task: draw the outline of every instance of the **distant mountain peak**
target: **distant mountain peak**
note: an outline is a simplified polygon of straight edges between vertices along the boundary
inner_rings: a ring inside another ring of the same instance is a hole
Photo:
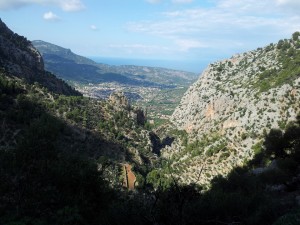
[[[40,40],[35,40],[31,42],[33,43],[33,44],[41,53],[41,54],[47,57],[49,55],[56,55],[73,61],[77,63],[84,64],[92,65],[96,64],[94,61],[85,57],[80,56],[72,52],[71,49],[64,48],[54,44]]]
[[[115,82],[122,85],[162,87],[175,86],[181,83],[188,84],[195,80],[197,75],[191,72],[179,71],[170,69],[155,67],[128,65],[117,66],[100,63],[97,63],[92,60],[74,53],[70,50],[41,40],[31,42],[40,51],[44,58],[46,69],[58,75],[62,78],[66,80],[83,83],[85,84],[90,83],[98,84],[99,83],[110,83]]]

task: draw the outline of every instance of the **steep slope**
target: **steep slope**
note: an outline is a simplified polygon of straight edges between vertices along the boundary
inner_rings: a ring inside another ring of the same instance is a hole
[[[79,64],[95,65],[98,64],[94,62],[94,61],[84,57],[74,54],[70,49],[66,49],[56,45],[46,42],[40,40],[36,40],[31,42],[33,43],[33,44],[39,51],[43,56],[44,58],[48,58],[44,60],[47,61],[48,59],[51,60],[51,56],[55,57],[56,56],[61,58],[62,59],[67,59]]]
[[[199,169],[203,164],[208,172],[201,178],[200,183],[206,183],[215,175],[228,173],[234,167],[242,164],[254,155],[255,144],[259,142],[270,128],[279,128],[284,129],[288,122],[295,119],[300,110],[299,100],[300,96],[300,46],[299,33],[295,32],[292,39],[279,41],[278,44],[270,44],[269,46],[245,53],[236,55],[229,59],[211,64],[207,68],[202,74],[198,81],[193,84],[186,93],[171,117],[171,121],[179,129],[187,132],[189,141],[179,152],[175,153],[174,149],[169,149],[164,152],[165,157],[183,158],[178,162],[174,161],[173,167],[180,167],[179,172],[182,180],[189,183],[196,180]]]
[[[142,110],[132,107],[122,93],[111,94],[108,101],[100,101],[79,96],[65,96],[50,91],[36,82],[31,83],[21,74],[17,77],[8,72],[7,65],[21,66],[22,62],[16,63],[15,59],[6,57],[6,63],[0,66],[0,217],[0,224],[27,224],[38,225],[75,224],[88,224],[92,225],[107,224],[115,225],[124,224],[143,224],[148,225],[159,224],[186,225],[203,224],[232,224],[259,225],[272,224],[277,220],[276,224],[299,224],[299,209],[300,181],[299,177],[300,149],[300,117],[283,132],[274,130],[267,135],[265,142],[267,160],[274,159],[275,152],[277,168],[273,163],[267,168],[260,168],[260,174],[254,173],[251,167],[237,168],[230,173],[227,178],[218,178],[214,180],[211,190],[203,192],[199,185],[180,185],[175,176],[168,176],[166,180],[160,175],[162,165],[166,165],[171,172],[165,159],[152,155],[154,150],[158,155],[161,148],[172,143],[172,138],[159,139],[156,134],[145,129],[145,116]],[[136,188],[136,183],[142,189],[131,191],[119,191],[124,180],[131,190]],[[12,44],[5,47],[5,51],[23,52]],[[200,167],[197,175],[199,178],[202,172],[209,173],[208,168]],[[294,70],[288,78],[297,77],[300,71]],[[27,74],[34,79],[38,74]],[[174,131],[185,137],[185,132]],[[186,159],[182,158],[175,161],[182,163]],[[122,173],[123,165],[127,168],[126,173]],[[30,70],[35,71],[39,68],[31,66]],[[274,81],[273,86],[281,86]],[[283,64],[283,68],[292,68]],[[149,172],[155,166],[159,167]],[[46,87],[48,80],[44,80]],[[192,148],[190,143],[187,148]]]
[[[118,184],[118,173],[119,163],[134,163],[138,166],[144,164],[147,159],[153,157],[152,148],[149,131],[145,129],[145,118],[143,110],[131,106],[125,96],[121,93],[113,93],[108,100],[87,99],[64,82],[43,69],[43,59],[37,50],[24,38],[8,29],[1,21],[0,46],[1,57],[0,71],[0,150],[14,149],[18,147],[25,134],[36,121],[41,121],[42,127],[44,122],[48,125],[48,120],[53,121],[53,126],[64,127],[54,131],[56,137],[53,143],[56,149],[65,152],[76,152],[89,157],[94,160],[104,157],[111,162],[110,179],[117,180],[111,182]],[[45,116],[47,121],[42,120]],[[150,160],[146,161],[151,164]]]
[[[42,57],[40,54],[26,38],[19,35],[13,32],[0,20],[0,64],[1,68],[11,75],[21,78],[25,79],[27,82],[32,83],[37,82],[51,91],[54,92],[67,95],[80,95],[80,93],[76,91],[68,85],[63,81],[57,78],[52,74],[44,70],[44,65]]]

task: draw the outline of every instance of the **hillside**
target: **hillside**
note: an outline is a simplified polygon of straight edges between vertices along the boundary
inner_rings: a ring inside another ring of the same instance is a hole
[[[24,79],[29,83],[32,84],[36,82],[47,88],[49,90],[56,93],[68,95],[82,95],[76,91],[68,85],[62,80],[57,78],[52,74],[44,70],[44,64],[42,56],[40,54],[26,38],[18,35],[13,32],[0,20],[0,64],[1,68],[11,75]]]
[[[9,149],[16,150],[22,144],[26,134],[30,132],[29,144],[35,144],[37,138],[46,143],[51,142],[51,146],[59,152],[69,154],[77,153],[97,162],[98,166],[102,167],[103,161],[109,165],[104,177],[110,181],[111,185],[118,187],[122,186],[122,164],[127,163],[135,166],[135,172],[140,175],[137,183],[144,179],[140,174],[146,175],[148,171],[152,169],[153,164],[157,157],[154,153],[160,148],[160,139],[150,130],[145,113],[142,109],[131,105],[130,101],[125,97],[123,92],[112,92],[107,99],[92,99],[84,97],[77,91],[53,74],[44,70],[43,58],[40,54],[27,39],[13,32],[1,21],[0,48],[1,55],[0,60],[0,113],[1,135],[0,149],[5,150]],[[75,56],[74,60],[78,62],[89,63],[89,60],[72,54],[66,49],[65,54]],[[41,137],[34,135],[34,129],[41,130]],[[37,149],[42,148],[43,143],[37,143]],[[63,50],[58,47],[59,52]]]
[[[121,163],[128,163],[136,165],[136,167],[147,164],[151,165],[151,160],[154,156],[153,152],[155,147],[151,140],[151,132],[146,129],[147,123],[143,110],[132,106],[122,92],[112,93],[107,100],[88,99],[51,73],[44,70],[42,57],[29,41],[8,29],[5,24],[1,21],[0,48],[2,54],[0,58],[0,122],[1,126],[0,149],[4,151],[10,149],[15,152],[22,144],[27,145],[28,150],[38,151],[42,154],[46,143],[62,154],[78,154],[83,156],[103,167],[103,160],[110,165],[105,174],[106,179],[111,180],[111,184],[121,188],[122,183],[118,180],[123,176],[119,172],[122,168]],[[31,161],[26,161],[29,166]],[[27,154],[35,154],[33,151]]]
[[[61,78],[73,85],[79,91],[85,96],[95,98],[107,99],[112,92],[117,91],[124,92],[126,96],[131,102],[135,102],[140,107],[147,108],[148,115],[150,119],[158,123],[167,120],[177,105],[184,92],[189,86],[198,76],[193,73],[168,69],[164,68],[140,66],[129,65],[115,66],[98,63],[84,57],[74,54],[71,50],[49,43],[42,41],[32,41],[33,44],[41,53],[44,59],[46,69],[56,74]]]
[[[299,32],[295,32],[292,39],[281,40],[276,44],[271,44],[263,48],[236,55],[226,60],[210,64],[200,77],[198,81],[193,84],[184,95],[179,105],[171,116],[172,123],[179,129],[187,133],[188,142],[185,141],[185,146],[170,148],[164,151],[164,156],[173,159],[173,166],[180,175],[182,181],[189,183],[197,179],[196,174],[202,164],[208,172],[199,182],[207,183],[215,176],[219,174],[226,175],[233,167],[240,166],[253,157],[257,148],[268,131],[272,128],[284,129],[290,121],[295,119],[300,110],[299,100],[300,96],[300,78],[299,74],[300,52]]]
[[[182,83],[184,84],[189,83],[195,79],[197,75],[193,73],[162,68],[129,65],[115,66],[99,63],[97,63],[87,58],[75,54],[70,50],[53,44],[38,40],[31,43],[41,52],[45,61],[46,67],[48,70],[57,74],[63,79],[68,80],[86,83],[115,82],[121,84],[125,84],[133,86],[167,87],[170,85],[177,85]]]
[[[205,152],[208,157],[204,164],[199,164],[190,174],[185,174],[192,162],[198,163],[202,149],[226,138],[226,133],[220,133],[216,136],[208,134],[205,140],[192,141],[202,136],[193,129],[181,130],[163,126],[155,131],[151,130],[144,111],[131,105],[122,92],[112,93],[107,100],[92,99],[81,96],[68,85],[43,69],[42,58],[26,39],[12,32],[1,22],[0,44],[1,55],[0,75],[0,224],[13,225],[51,225],[62,224],[95,225],[104,224],[117,225],[124,224],[137,225],[141,224],[150,225],[187,225],[202,224],[206,225],[227,224],[266,225],[299,224],[300,218],[299,204],[300,188],[300,115],[293,121],[286,117],[289,122],[285,129],[272,129],[260,138],[261,142],[254,149],[256,154],[252,160],[222,176],[215,177],[209,185],[198,185],[206,182],[208,176],[214,175],[214,170],[222,160],[216,162],[214,157],[219,155],[216,151],[225,152],[228,147],[223,145]],[[276,47],[280,57],[288,61],[282,61],[282,68],[276,76],[266,76],[269,68],[265,68],[266,74],[259,73],[263,81],[253,85],[260,84],[266,80],[271,81],[268,86],[257,86],[258,96],[265,96],[267,90],[291,86],[298,77],[298,49],[285,51],[294,47],[299,41],[295,40],[280,42]],[[175,121],[175,113],[172,120],[179,128],[185,124],[181,120]],[[225,160],[228,168],[237,164]],[[294,85],[296,92],[293,100],[297,99],[298,86]],[[285,58],[285,53],[294,51],[293,55]],[[165,138],[159,138],[156,132],[160,133]],[[21,60],[15,60],[18,56],[23,56]],[[294,109],[295,102],[288,111]],[[241,139],[253,138],[251,135]],[[234,153],[230,158],[235,159]],[[187,97],[186,93],[182,105]]]

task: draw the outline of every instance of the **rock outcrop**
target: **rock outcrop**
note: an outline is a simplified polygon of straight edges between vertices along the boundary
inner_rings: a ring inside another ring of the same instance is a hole
[[[270,44],[269,46],[245,53],[236,55],[229,59],[210,64],[197,81],[191,86],[182,99],[180,104],[175,110],[171,118],[172,123],[180,130],[184,130],[188,133],[189,143],[197,141],[204,144],[191,151],[168,148],[163,152],[165,157],[185,158],[173,163],[174,168],[179,166],[182,181],[189,183],[195,181],[197,171],[204,163],[207,171],[198,182],[206,183],[217,174],[226,174],[234,166],[241,165],[254,155],[252,147],[261,140],[266,132],[272,128],[283,128],[300,113],[300,78],[299,74],[300,46],[299,33],[294,33],[293,39],[280,41],[276,44]]]
[[[30,77],[37,72],[44,71],[44,65],[43,60],[41,55],[25,37],[20,36],[12,31],[0,20],[0,46],[1,64],[4,65],[7,70],[11,73],[18,76],[23,76]]]
[[[125,109],[130,108],[130,105],[128,100],[124,94],[123,92],[113,92],[109,97],[109,101],[115,108],[120,109]]]
[[[0,68],[5,71],[9,74],[26,80],[27,82],[32,83],[36,82],[45,87],[51,91],[56,93],[68,95],[82,95],[76,91],[68,85],[63,81],[59,79],[49,72],[44,70],[44,64],[43,59],[41,55],[37,49],[24,37],[17,34],[10,30],[0,19]]]

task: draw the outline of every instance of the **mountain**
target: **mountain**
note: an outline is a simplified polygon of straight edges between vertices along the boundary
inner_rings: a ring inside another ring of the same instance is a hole
[[[111,73],[109,72],[103,71],[102,66],[97,64],[91,60],[77,55],[71,52],[71,50],[67,49],[48,43],[41,41],[34,41],[32,42],[35,46],[41,53],[46,63],[46,68],[50,71],[56,74],[65,80],[78,82],[87,84],[89,83],[114,82],[135,85],[152,85],[148,82],[143,83],[137,80],[129,78],[120,74]]]
[[[271,128],[284,129],[288,126],[289,122],[295,119],[300,112],[300,47],[299,32],[295,32],[292,39],[281,40],[276,44],[271,44],[266,47],[233,56],[229,59],[210,64],[195,83],[187,91],[171,117],[172,122],[176,128],[185,132],[189,140],[185,142],[185,146],[169,148],[165,151],[164,156],[173,159],[172,167],[176,168],[182,181],[188,183],[196,181],[199,169],[203,164],[207,172],[197,182],[206,184],[214,177],[218,175],[225,175],[234,167],[243,165],[255,155],[257,148]]]
[[[61,78],[70,83],[85,96],[95,98],[107,99],[112,92],[119,91],[123,92],[130,101],[135,103],[140,107],[147,108],[149,120],[157,124],[166,121],[177,105],[184,92],[195,80],[197,75],[193,73],[168,69],[155,67],[137,66],[131,65],[115,66],[98,63],[84,57],[75,54],[70,50],[42,41],[32,41],[33,44],[41,53],[44,59],[46,69],[56,74]]]
[[[144,111],[131,105],[122,92],[113,93],[107,100],[90,99],[79,95],[66,84],[43,70],[40,56],[27,40],[12,32],[1,22],[1,43],[0,89],[0,224],[20,224],[44,225],[67,224],[111,225],[128,224],[162,225],[227,224],[263,225],[268,224],[299,224],[300,164],[300,116],[288,124],[285,129],[271,129],[253,149],[256,153],[253,159],[227,173],[222,171],[224,176],[216,176],[209,185],[199,185],[204,177],[213,176],[219,163],[223,166],[222,160],[226,160],[228,167],[236,163],[225,159],[225,154],[229,147],[219,145],[202,154],[201,149],[225,139],[227,134],[220,129],[218,136],[208,134],[203,141],[196,129],[178,130],[166,125],[152,131]],[[254,79],[253,86],[248,86],[258,97],[259,101],[268,102],[268,93],[273,90],[286,91],[285,99],[275,98],[279,106],[289,98],[289,103],[284,114],[291,113],[286,119],[293,118],[294,104],[298,104],[298,92],[299,66],[298,33],[293,39],[280,42],[268,51],[269,47],[262,49],[262,54],[271,53],[264,58],[271,62],[276,51],[280,63],[276,65],[276,72],[268,67],[259,72],[260,81]],[[181,107],[173,115],[173,123],[180,128],[184,128],[184,121],[175,121],[176,113],[186,110]],[[182,103],[186,101],[187,95],[199,90],[195,84],[187,93]],[[199,156],[208,157],[204,164],[200,165]],[[224,79],[222,69],[218,69],[220,77],[215,80]],[[194,170],[185,173],[193,163]],[[241,140],[255,137],[243,135]],[[214,122],[206,125],[214,128]],[[163,134],[165,138],[159,138],[158,133]],[[210,94],[218,97],[218,92]],[[239,138],[235,137],[236,142],[241,142]],[[23,59],[15,60],[21,55]],[[210,69],[207,73],[214,74]],[[288,91],[293,84],[293,90]],[[262,113],[272,113],[266,110]],[[230,155],[231,160],[236,155]]]
[[[52,74],[44,70],[44,64],[42,56],[40,54],[26,38],[18,35],[13,32],[0,20],[0,65],[3,70],[10,74],[26,80],[27,82],[32,83],[36,82],[47,88],[51,91],[57,93],[68,95],[80,95],[80,93],[76,91],[60,79],[58,79]]]
[[[70,49],[66,49],[56,45],[39,40],[35,40],[37,41],[32,41],[32,43],[39,51],[42,55],[50,60],[52,56],[53,57],[58,56],[62,59],[67,59],[74,62],[78,64],[97,65],[95,62],[87,58],[74,54]]]
[[[130,181],[130,189],[142,186],[143,179],[138,171],[145,167],[151,168],[156,157],[153,150],[157,148],[151,139],[155,135],[147,129],[147,121],[143,110],[130,105],[123,93],[112,93],[108,100],[99,100],[86,98],[54,75],[44,70],[43,59],[39,53],[27,39],[11,31],[1,20],[0,22],[0,156],[0,190],[0,224],[69,224],[102,224],[107,213],[102,211],[102,206],[107,207],[118,194],[115,190],[122,190],[126,191],[125,180],[129,179],[127,175],[122,173],[123,163],[127,166],[128,170],[135,179]],[[130,169],[134,164],[136,177]]]
[[[60,130],[55,130],[56,139],[52,144],[61,151],[82,152],[93,160],[102,157],[107,157],[117,168],[119,163],[132,162],[143,165],[143,161],[154,156],[153,151],[155,147],[151,141],[152,134],[146,128],[146,118],[142,109],[132,106],[122,92],[111,93],[107,100],[87,99],[63,81],[44,69],[43,58],[27,39],[11,31],[4,23],[0,21],[0,100],[0,122],[3,126],[0,129],[1,138],[0,149],[11,148],[16,148],[30,127],[37,122],[45,123],[50,126],[47,122],[51,121],[59,127],[65,127]],[[45,131],[42,135],[51,135]],[[141,152],[141,148],[147,148]]]
[[[119,66],[113,66],[105,64],[97,63],[87,58],[74,54],[70,49],[66,49],[53,44],[38,40],[31,43],[41,52],[45,61],[46,67],[48,70],[59,75],[62,79],[86,83],[113,82],[135,86],[166,87],[170,87],[170,85],[174,85],[182,83],[188,83],[192,81],[196,78],[195,74],[189,72],[179,71],[161,68],[138,66],[129,65]]]

